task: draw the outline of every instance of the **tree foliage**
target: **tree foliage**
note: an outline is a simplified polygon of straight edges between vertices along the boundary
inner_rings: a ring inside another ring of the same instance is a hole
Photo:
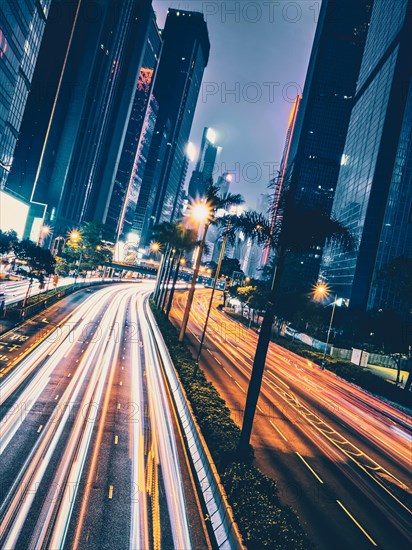
[[[6,254],[12,251],[14,247],[18,242],[18,238],[16,232],[12,230],[4,232],[0,230],[0,255]]]
[[[112,259],[112,250],[111,243],[105,240],[105,229],[102,225],[92,222],[84,222],[78,231],[80,237],[76,239],[68,239],[63,255],[72,269],[78,264],[81,257],[81,268],[85,270],[91,270],[103,265]]]
[[[55,261],[50,251],[39,246],[28,239],[15,243],[13,248],[16,258],[26,263],[30,271],[30,276],[39,276],[43,273],[50,274],[54,273],[55,265]]]

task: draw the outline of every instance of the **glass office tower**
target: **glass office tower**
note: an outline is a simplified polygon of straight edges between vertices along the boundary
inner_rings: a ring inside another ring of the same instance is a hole
[[[3,215],[0,224],[1,229],[7,230],[15,228],[22,237],[27,215],[27,208],[23,207],[19,208],[16,198],[20,198],[19,194],[10,189],[5,190],[9,174],[13,164],[15,147],[19,137],[20,128],[43,35],[49,10],[51,0],[27,0],[23,1],[13,0],[3,0],[0,4],[0,199],[3,203],[15,208],[15,215],[21,216],[25,219],[14,220],[17,225],[13,226],[13,219],[6,221]]]
[[[319,208],[330,214],[339,173],[341,159],[345,142],[364,50],[373,0],[324,0],[322,4],[305,82],[303,93],[289,150],[286,172],[282,176],[283,186],[288,186],[292,189],[295,199],[310,207]],[[317,248],[307,253],[288,258],[284,279],[286,287],[293,291],[309,292],[312,286],[317,280],[321,258],[321,249]]]
[[[345,253],[336,246],[326,248],[322,262],[322,274],[342,297],[349,299],[351,308],[358,309],[391,308],[402,309],[388,286],[378,282],[377,276],[382,267],[393,259],[400,256],[412,256],[412,85],[411,81],[412,71],[412,2],[408,0],[388,0],[375,2],[352,113],[346,142],[341,161],[341,168],[333,206],[333,214],[351,230],[356,239],[357,245],[353,253]]]
[[[109,206],[106,222],[106,228],[117,238],[126,237],[131,231],[137,200],[141,186],[145,166],[157,116],[158,106],[152,92],[162,43],[154,12],[152,14],[149,32],[143,56],[142,64],[133,101],[132,109],[121,154]]]
[[[195,170],[193,170],[188,189],[188,195],[190,199],[195,199],[204,196],[208,182],[212,179],[215,171],[215,167],[222,148],[214,144],[216,138],[214,130],[211,128],[205,127],[202,136],[201,146]]]
[[[148,244],[152,225],[164,221],[172,221],[180,215],[179,206],[185,170],[187,166],[186,150],[201,84],[203,73],[208,61],[210,45],[206,23],[202,13],[170,9],[166,19],[165,27],[162,33],[163,45],[162,52],[154,87],[153,94],[158,103],[159,107],[155,130],[150,149],[137,206],[134,224],[134,230],[138,231],[138,240],[143,246]]]

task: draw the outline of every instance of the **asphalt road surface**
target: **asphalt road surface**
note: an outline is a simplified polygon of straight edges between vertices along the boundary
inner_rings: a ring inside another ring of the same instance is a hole
[[[209,544],[173,412],[147,316],[147,299],[153,284],[123,284],[89,292],[79,291],[3,337],[5,349],[0,375],[1,432],[0,457],[0,547],[5,549],[76,548],[95,549],[208,548]]]
[[[269,351],[252,439],[258,465],[277,482],[281,499],[295,510],[312,541],[321,549],[362,549],[379,548],[405,550],[412,547],[412,419],[407,409],[399,409],[326,371],[285,349],[272,343]],[[218,292],[212,311],[200,365],[226,401],[236,422],[241,425],[253,358],[258,335],[215,308],[223,300]],[[193,351],[197,352],[211,290],[197,290],[186,335]],[[187,297],[185,292],[176,295],[171,319],[179,326]]]

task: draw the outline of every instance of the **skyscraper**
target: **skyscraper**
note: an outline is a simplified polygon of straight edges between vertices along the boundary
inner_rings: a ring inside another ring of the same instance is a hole
[[[205,193],[207,184],[213,177],[215,167],[221,148],[215,145],[216,134],[212,128],[205,127],[203,132],[201,146],[195,169],[192,173],[191,179],[189,185],[188,192],[189,198],[194,199],[198,197],[203,197]]]
[[[295,199],[310,207],[316,207],[330,213],[339,173],[340,165],[355,94],[368,28],[373,0],[323,0],[321,8],[302,97],[289,150],[286,171],[284,175],[284,183],[292,189]],[[289,286],[308,291],[318,276],[321,254],[321,250],[314,250],[309,253],[289,258],[284,277]],[[290,277],[290,268],[296,276]]]
[[[284,148],[282,158],[277,176],[276,176],[269,182],[272,189],[271,205],[268,209],[271,220],[272,228],[274,228],[280,214],[279,211],[279,204],[282,191],[284,187],[285,179],[289,166],[289,156],[293,137],[295,131],[297,118],[302,97],[298,95],[293,104],[290,114],[288,123]],[[266,265],[269,259],[270,254],[270,250],[267,246],[262,253],[260,262],[262,267]],[[265,215],[268,213],[266,210]]]
[[[389,0],[374,2],[369,32],[355,97],[355,101],[341,163],[341,169],[333,205],[333,215],[350,229],[357,241],[356,251],[347,254],[334,246],[326,249],[322,260],[322,272],[340,295],[350,300],[350,307],[355,309],[392,308],[402,309],[402,304],[397,302],[389,286],[380,284],[376,276],[383,266],[398,256],[412,257],[412,59],[412,0]]]
[[[125,238],[131,231],[139,192],[141,187],[145,165],[153,134],[158,111],[158,104],[152,93],[154,81],[162,43],[154,12],[152,12],[149,32],[145,48],[136,91],[134,96],[132,109],[114,184],[105,225],[112,235]]]
[[[59,86],[55,96],[40,160],[40,167],[33,182],[32,202],[43,204],[41,221],[46,220],[57,234],[84,221],[94,221],[105,224],[118,165],[138,79],[152,11],[150,0],[132,0],[116,1],[102,0],[98,2],[79,2],[77,16],[73,24],[62,67],[54,67],[58,75]],[[52,37],[43,55],[49,55],[53,47]]]
[[[3,192],[13,161],[15,149],[37,58],[47,18],[51,0],[28,0],[21,2],[14,0],[4,0],[0,5],[0,194],[3,204],[7,201],[11,208],[18,204],[13,201],[11,189],[7,194]],[[15,227],[21,234],[26,220],[8,220],[3,214],[1,222],[1,229],[9,229],[10,224],[16,223]],[[14,216],[18,213],[14,207]],[[27,208],[20,211],[27,213]]]
[[[155,130],[150,149],[137,206],[134,227],[139,231],[137,238],[142,245],[147,244],[152,225],[161,221],[170,221],[179,216],[178,207],[181,188],[184,182],[185,164],[187,169],[186,149],[199,93],[204,70],[208,61],[210,45],[206,23],[201,13],[170,9],[166,19],[165,27],[162,33],[163,47],[153,92],[159,106]],[[165,148],[164,137],[166,130],[168,134]]]
[[[27,231],[26,236],[30,236],[30,230],[33,229],[33,236],[36,241],[36,227],[32,227],[34,219],[37,219],[37,232],[39,231],[42,217],[44,212],[44,204],[37,205],[30,202],[38,169],[41,163],[43,149],[50,126],[56,96],[58,92],[60,80],[70,40],[72,35],[80,1],[72,2],[65,0],[55,0],[51,4],[41,46],[33,76],[19,135],[14,154],[14,160],[6,184],[6,190],[30,204],[29,217],[26,226]]]

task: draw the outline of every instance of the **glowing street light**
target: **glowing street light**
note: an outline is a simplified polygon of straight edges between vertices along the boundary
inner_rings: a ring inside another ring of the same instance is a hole
[[[77,230],[72,230],[69,235],[69,237],[71,241],[76,243],[77,242],[81,239],[81,235],[79,231]]]
[[[195,287],[199,273],[200,265],[206,240],[207,233],[213,213],[211,206],[204,202],[198,201],[191,204],[190,211],[190,215],[198,221],[204,223],[204,228],[202,238],[198,250],[194,268],[193,275],[187,299],[180,332],[179,335],[179,341],[183,341],[185,334],[195,291]]]
[[[150,247],[152,252],[156,252],[155,253],[159,252],[160,248],[160,243],[156,242],[152,242]]]
[[[320,299],[327,297],[330,293],[330,289],[327,284],[322,282],[318,282],[314,287],[313,293],[314,293],[315,298]]]
[[[206,202],[198,201],[193,203],[190,207],[190,215],[195,221],[206,223],[210,219],[211,213],[211,209]]]
[[[320,282],[315,285],[314,290],[314,294],[315,298],[320,299],[327,298],[330,294],[330,288],[326,283]],[[328,347],[329,343],[330,335],[334,317],[337,299],[337,294],[336,294],[333,302],[333,306],[327,335],[326,343],[322,361],[322,370],[325,366],[325,360]]]

